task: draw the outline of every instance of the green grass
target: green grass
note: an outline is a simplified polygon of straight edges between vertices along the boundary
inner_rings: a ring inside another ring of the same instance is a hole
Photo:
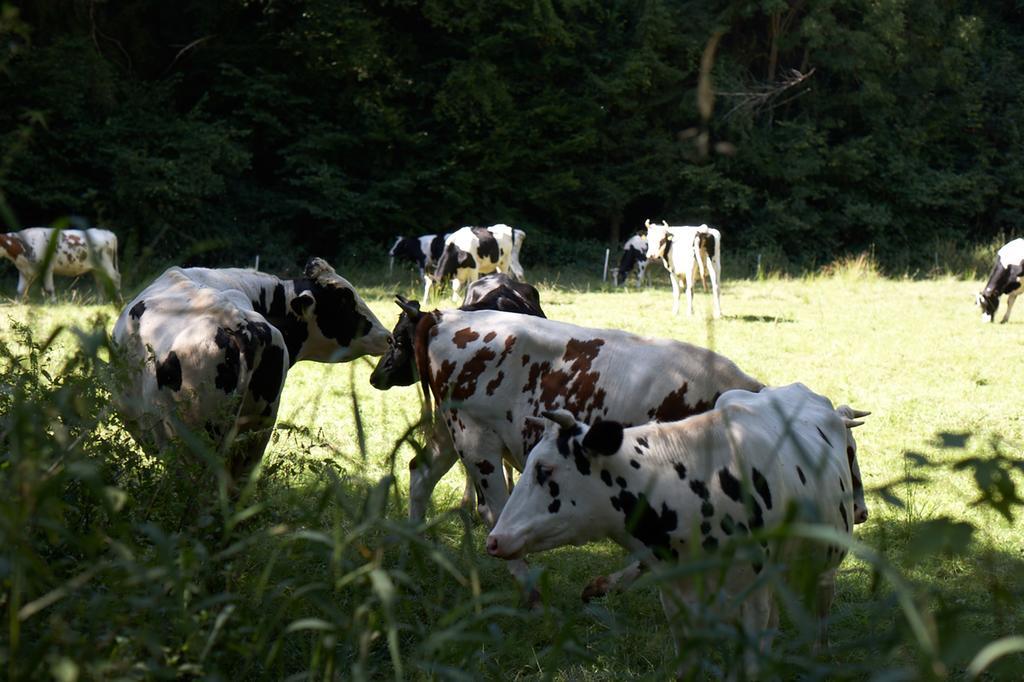
[[[384,515],[397,521],[404,517],[410,447],[404,444],[390,460],[396,441],[420,415],[417,386],[377,392],[367,382],[372,365],[364,359],[349,365],[300,364],[291,370],[283,395],[278,428],[264,460],[263,475],[252,501],[260,508],[243,526],[255,539],[213,573],[229,585],[230,603],[275,631],[262,640],[237,619],[224,623],[226,641],[279,647],[269,665],[262,650],[245,674],[282,677],[311,668],[321,676],[389,676],[393,673],[385,620],[398,624],[392,634],[407,675],[476,678],[620,679],[648,675],[660,679],[671,666],[672,645],[654,586],[649,583],[585,608],[578,601],[579,591],[592,576],[621,567],[625,554],[610,543],[557,550],[534,557],[549,608],[526,613],[503,565],[482,553],[485,530],[477,524],[463,537],[467,517],[456,511],[465,479],[456,469],[436,489],[425,555],[404,548],[405,524],[378,527],[348,544],[341,541],[365,512],[367,489],[390,472],[398,477]],[[948,674],[958,676],[982,643],[1024,631],[1024,539],[1018,519],[1011,523],[989,505],[978,505],[973,470],[953,471],[953,464],[967,456],[988,457],[995,449],[1020,460],[1024,429],[1019,403],[1024,315],[1006,325],[982,325],[972,300],[981,283],[954,279],[888,280],[852,269],[826,277],[725,281],[722,299],[724,319],[710,321],[710,296],[698,292],[695,317],[671,316],[671,292],[660,272],[654,289],[618,291],[578,274],[543,273],[537,285],[548,317],[593,327],[617,327],[644,335],[675,338],[714,348],[769,385],[800,381],[834,401],[873,411],[856,433],[871,517],[855,536],[886,555],[914,585],[917,602],[933,615]],[[833,614],[831,662],[846,666],[854,678],[885,667],[916,669],[918,659],[888,585],[863,561],[850,557],[841,569]],[[389,569],[398,597],[391,607],[381,591],[366,612],[330,579],[344,575],[340,546],[356,548],[368,562]],[[96,314],[117,315],[115,307],[63,303],[50,306],[0,305],[0,333],[10,340],[12,320],[28,323],[43,340],[56,325],[82,324]],[[331,623],[353,623],[362,612],[373,636],[345,651],[328,667],[319,631],[270,625],[315,617]],[[351,277],[386,327],[399,315],[389,293],[419,294],[412,281]],[[967,552],[934,552],[946,529],[923,523],[942,517],[970,523],[975,529]],[[330,534],[332,551],[314,551],[315,540],[275,541],[301,527]],[[457,627],[466,637],[432,649],[430,635]],[[247,659],[242,652],[222,652],[221,665],[234,666]],[[427,675],[416,661],[451,662]],[[294,594],[320,578],[328,585],[305,596]],[[895,506],[873,491],[884,487],[903,502]],[[361,449],[354,405],[358,406],[366,446]],[[791,622],[780,639],[782,651],[796,628]],[[204,674],[231,675],[208,661]],[[920,453],[931,465],[917,466],[907,453]],[[916,484],[900,482],[910,475],[928,478]],[[1013,676],[1010,658],[1001,673]],[[185,536],[200,529],[186,523]],[[206,586],[211,595],[224,586]]]

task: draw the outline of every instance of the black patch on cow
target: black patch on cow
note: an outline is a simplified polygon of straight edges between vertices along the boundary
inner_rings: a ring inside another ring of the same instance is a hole
[[[714,516],[714,505],[708,500],[706,499],[702,501],[701,508],[701,513],[703,517],[708,518]]]
[[[618,486],[624,489],[627,487],[627,482],[623,477],[619,476],[620,477],[616,477],[615,481]]]
[[[719,482],[724,493],[732,500],[737,501],[741,500],[742,489],[740,481],[724,466],[719,472]]]
[[[685,480],[687,472],[686,467],[683,463],[675,463],[674,468],[680,480]]]
[[[830,448],[832,447],[832,444],[825,434],[820,428],[816,426],[816,429],[823,440],[827,443]]]
[[[844,524],[845,529],[848,533],[850,531],[850,527],[846,510],[844,504],[840,502],[839,508]]]
[[[704,535],[708,535],[711,531],[711,523],[707,521],[703,521],[700,526],[701,533]]]
[[[285,292],[285,288],[282,282],[275,285],[271,302],[268,313],[272,317],[283,317],[287,314]]]
[[[550,476],[550,471],[549,471],[539,463],[535,465],[535,474],[538,485],[544,485],[547,481]]]
[[[752,510],[752,516],[747,520],[751,529],[760,528],[764,526],[763,513],[762,507],[760,505],[757,500],[750,497],[750,502]]]
[[[610,473],[606,470],[602,470],[600,476],[601,479],[607,486],[612,487],[613,483]]]
[[[556,481],[552,480],[548,482],[549,492],[553,498],[557,498],[560,492],[559,487]]]
[[[749,534],[749,530],[746,524],[742,522],[736,522],[736,529],[741,533],[745,535]]]
[[[215,344],[223,351],[224,361],[216,366],[215,386],[228,394],[232,393],[237,387],[241,369],[241,356],[238,338],[229,330],[222,328],[218,328],[215,337]]]
[[[489,488],[489,484],[488,480],[486,478],[482,479],[481,479],[480,483],[483,488],[485,489]]]
[[[560,499],[554,499],[548,507],[548,511],[551,513],[556,513],[560,510],[561,503]]]
[[[839,481],[840,487],[842,492],[845,492],[845,486],[844,482],[840,476]]]
[[[612,455],[620,449],[623,441],[624,431],[622,424],[614,421],[599,421],[589,429],[582,442],[584,447],[593,452],[603,455]]]
[[[690,482],[690,489],[699,497],[703,500],[709,500],[709,492],[704,482],[695,479]]]
[[[736,523],[731,514],[726,513],[720,522],[720,527],[726,535],[731,536],[736,529]]]
[[[718,546],[718,541],[714,536],[708,535],[703,539],[702,546],[706,551],[711,552],[717,550]]]
[[[641,467],[640,463],[638,461],[634,459],[630,459],[630,464],[633,468],[638,469],[642,468]]]
[[[282,386],[282,376],[285,369],[284,350],[278,346],[271,345],[264,348],[261,358],[252,375],[249,384],[250,391],[254,399],[267,402],[267,408],[264,413],[269,414],[270,405],[278,399]]]
[[[640,446],[644,448],[649,448],[649,442],[647,437],[636,437],[636,443]]]
[[[762,571],[763,567],[762,563],[758,562],[752,562],[752,567],[755,573],[758,574]]]
[[[676,512],[670,509],[663,502],[660,514],[654,510],[644,494],[640,492],[639,497],[626,490],[622,490],[616,497],[611,498],[613,506],[624,514],[626,530],[661,557],[678,557],[678,551],[672,548],[670,544],[671,538],[670,533],[677,528],[678,520]]]
[[[571,429],[561,428],[556,439],[556,446],[559,453],[566,457],[570,456],[571,450],[569,443],[572,437],[578,435],[582,430],[577,426],[573,426]]]
[[[364,336],[371,330],[371,322],[358,311],[354,290],[344,286],[325,286],[317,284],[311,289],[316,301],[315,320],[323,336],[334,341],[341,347],[348,347],[354,339]]]
[[[478,460],[475,464],[479,471],[484,475],[489,475],[494,472],[494,467],[489,461],[483,460]]]
[[[145,300],[140,300],[129,310],[129,314],[130,318],[136,320],[136,321],[140,320],[146,309],[146,305]]]
[[[796,467],[796,469],[799,477],[802,484],[806,486],[806,476],[798,464]]]
[[[766,509],[772,510],[772,499],[769,485],[766,479],[760,471],[756,467],[752,467],[752,478],[755,490],[760,495],[764,502]]]
[[[573,454],[574,462],[580,474],[588,477],[590,473],[590,461],[584,452],[578,441],[573,441]]]
[[[180,361],[175,351],[170,351],[164,360],[156,363],[156,377],[158,389],[165,387],[169,388],[173,391],[180,391],[182,383],[182,373]]]
[[[430,249],[430,257],[432,262],[436,262],[441,256],[445,242],[443,234],[437,234],[431,241],[429,249]]]
[[[485,258],[489,259],[492,263],[498,263],[500,258],[500,254],[497,241],[489,229],[482,227],[475,227],[471,229],[478,240],[477,254],[481,259]]]

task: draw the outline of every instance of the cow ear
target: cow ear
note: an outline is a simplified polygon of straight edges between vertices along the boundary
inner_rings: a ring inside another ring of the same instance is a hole
[[[623,442],[624,430],[622,424],[614,421],[599,421],[589,428],[582,441],[582,446],[590,452],[601,455],[612,455],[619,450]]]
[[[297,317],[304,318],[308,316],[315,304],[315,298],[309,290],[305,290],[293,298],[290,303],[291,310]]]

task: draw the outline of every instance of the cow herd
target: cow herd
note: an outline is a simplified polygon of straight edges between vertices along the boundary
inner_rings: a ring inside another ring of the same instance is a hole
[[[815,576],[822,644],[838,566],[848,544],[804,541],[772,532],[796,520],[823,524],[843,539],[868,517],[853,431],[867,413],[833,403],[799,383],[769,388],[721,354],[680,341],[641,337],[621,330],[589,328],[546,318],[537,289],[526,283],[519,259],[525,233],[506,225],[461,228],[449,234],[397,239],[387,255],[415,263],[424,284],[423,303],[396,295],[399,319],[389,333],[350,283],[321,258],[310,259],[300,278],[286,279],[248,269],[169,268],[125,305],[113,328],[112,344],[125,368],[113,400],[127,429],[145,449],[161,449],[204,432],[227,462],[232,481],[243,480],[261,458],[272,433],[287,372],[297,361],[346,362],[365,355],[381,356],[369,380],[378,391],[418,384],[431,425],[426,446],[410,464],[410,517],[422,520],[435,484],[459,461],[467,475],[467,493],[489,529],[486,552],[503,559],[520,581],[526,577],[525,555],[551,548],[609,538],[629,550],[636,563],[586,586],[586,599],[623,587],[644,571],[715,556],[729,556],[729,565],[712,584],[747,633],[766,647],[778,615],[770,581],[758,579],[766,568],[799,565]],[[676,313],[684,285],[691,315],[695,280],[710,279],[715,315],[720,316],[721,234],[709,226],[677,227],[647,221],[646,234],[629,239],[616,274],[624,280],[636,266],[638,286],[649,261],[660,259],[671,274]],[[51,296],[53,273],[76,275],[94,268],[118,286],[116,236],[103,230],[51,232],[34,228],[0,236],[0,252],[18,267],[20,296],[40,274]],[[991,322],[1001,294],[1009,293],[1006,322],[1024,275],[1024,239],[1002,247],[989,281],[977,301]],[[660,586],[666,615],[696,608],[702,588],[688,572],[678,572]],[[433,287],[449,281],[459,308],[428,310],[425,305]],[[673,632],[678,649],[688,633]],[[509,467],[521,473],[514,487]]]

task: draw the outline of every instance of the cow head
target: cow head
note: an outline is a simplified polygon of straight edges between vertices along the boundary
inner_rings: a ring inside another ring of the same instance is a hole
[[[999,294],[987,288],[975,296],[975,304],[981,308],[983,322],[988,323],[992,323],[999,304]]]
[[[868,519],[869,513],[865,498],[863,483],[857,457],[857,445],[851,429],[862,424],[858,419],[870,414],[870,412],[855,410],[846,405],[841,405],[835,410],[844,420],[847,426],[846,452],[851,475],[852,488],[854,507],[854,524],[864,523]]]
[[[409,386],[417,381],[415,361],[415,332],[417,325],[424,314],[420,310],[419,301],[411,301],[396,293],[396,303],[402,310],[400,317],[387,341],[388,348],[371,374],[370,382],[373,387],[383,391],[395,386]]]
[[[647,251],[646,255],[648,260],[662,258],[666,255],[671,238],[668,224],[663,221],[661,225],[652,223],[649,219],[644,222],[647,229]]]
[[[542,439],[530,452],[523,472],[487,541],[487,550],[491,555],[506,559],[515,559],[530,553],[570,544],[578,545],[611,535],[614,524],[602,523],[603,518],[614,522],[607,485],[598,474],[601,458],[615,457],[623,441],[623,426],[617,422],[603,421],[590,426],[578,421],[566,409],[543,413],[548,422]]]
[[[296,280],[296,295],[290,302],[290,313],[305,321],[308,329],[308,337],[302,347],[302,356],[298,359],[309,359],[324,362],[343,362],[352,360],[364,355],[382,355],[387,349],[388,333],[348,281],[337,274],[333,268],[320,258],[311,258],[304,269],[305,280]]]

